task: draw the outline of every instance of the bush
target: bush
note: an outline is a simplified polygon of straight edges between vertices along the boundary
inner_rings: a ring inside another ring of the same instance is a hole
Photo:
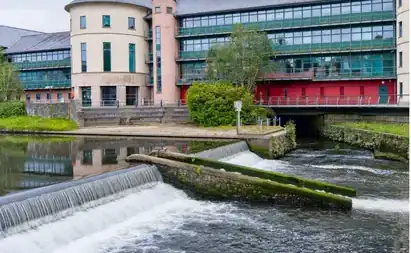
[[[5,118],[17,116],[24,116],[26,115],[25,102],[23,101],[13,101],[9,102],[1,102],[0,105],[0,118]]]
[[[223,82],[218,82],[216,83],[195,83],[188,89],[187,96],[187,103],[191,118],[195,122],[203,126],[235,125],[237,114],[234,108],[234,102],[238,100],[242,101],[241,121],[245,124],[255,121],[257,117],[267,117],[267,110],[261,107],[254,106],[254,96],[244,88],[239,86],[235,86],[229,83]]]

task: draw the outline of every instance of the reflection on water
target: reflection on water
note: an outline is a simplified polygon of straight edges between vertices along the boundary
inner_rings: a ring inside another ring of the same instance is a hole
[[[35,137],[2,135],[0,139],[0,195],[8,194],[12,192],[45,186],[69,180],[76,179],[91,175],[100,174],[105,172],[124,168],[130,165],[124,161],[126,157],[132,154],[149,154],[153,149],[166,148],[170,151],[188,153],[192,150],[209,145],[208,142],[184,140],[158,139],[111,138],[94,138],[83,137],[79,138],[69,137],[53,137],[37,136]]]

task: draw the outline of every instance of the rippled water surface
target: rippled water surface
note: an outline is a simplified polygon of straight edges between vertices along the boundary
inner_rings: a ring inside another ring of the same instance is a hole
[[[118,197],[116,201],[77,213],[62,220],[41,226],[37,229],[0,239],[0,253],[25,253],[58,252],[95,253],[174,252],[282,252],[286,253],[303,252],[408,252],[408,198],[409,194],[408,181],[408,165],[389,161],[374,160],[370,152],[343,146],[337,152],[333,143],[303,142],[296,151],[277,161],[262,159],[248,151],[239,153],[223,160],[230,162],[317,179],[354,187],[358,190],[358,197],[352,201],[354,206],[352,213],[331,212],[264,205],[255,205],[233,202],[215,202],[201,201],[190,198],[183,192],[161,182],[150,188],[137,193],[130,192],[126,197]],[[76,159],[82,160],[77,153]]]

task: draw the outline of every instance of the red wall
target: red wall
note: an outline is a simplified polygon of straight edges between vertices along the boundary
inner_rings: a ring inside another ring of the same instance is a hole
[[[341,88],[343,86],[344,96],[371,96],[377,98],[379,95],[379,86],[384,82],[388,89],[388,95],[396,95],[396,80],[360,80],[338,81],[312,81],[301,80],[297,81],[274,81],[257,85],[255,97],[258,101],[260,98],[260,91],[264,100],[266,100],[267,96],[274,97],[280,97],[284,96],[284,89],[287,89],[287,97],[300,97],[304,96],[313,97],[324,95],[326,97],[336,97],[340,96]],[[180,99],[185,99],[189,86],[181,86]],[[363,87],[363,94],[361,94],[361,87]],[[303,88],[305,88],[305,94],[303,94]],[[321,88],[323,88],[323,94],[321,94]]]
[[[319,81],[315,82],[311,81],[274,81],[269,83],[259,84],[257,86],[256,98],[258,98],[261,91],[263,98],[266,98],[268,94],[271,97],[284,96],[284,89],[287,89],[287,97],[299,97],[304,96],[303,92],[303,88],[305,88],[305,96],[320,96],[320,95],[332,97],[333,96],[340,96],[341,87],[344,87],[344,96],[358,96],[362,95],[367,96],[374,96],[378,97],[379,93],[379,86],[384,82],[388,89],[388,94],[392,95],[396,94],[396,84],[395,80],[352,80],[348,81]],[[362,86],[365,93],[361,94],[361,86]],[[321,88],[323,88],[323,94],[321,94]]]

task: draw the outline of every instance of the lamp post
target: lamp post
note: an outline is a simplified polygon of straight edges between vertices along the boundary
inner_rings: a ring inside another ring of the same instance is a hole
[[[238,100],[240,101],[235,101],[234,103],[234,107],[237,112],[237,135],[239,135],[240,121],[240,114],[242,106],[242,101]]]

